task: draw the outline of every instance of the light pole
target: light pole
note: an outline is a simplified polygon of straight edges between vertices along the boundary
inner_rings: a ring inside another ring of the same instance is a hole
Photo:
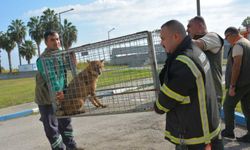
[[[0,50],[0,75],[2,73],[2,69],[1,62],[1,48]]]
[[[108,32],[108,41],[110,38],[110,31],[111,33],[114,29],[115,30],[114,26],[112,29],[108,30],[107,34]],[[110,43],[108,47],[109,54],[111,54],[110,49]],[[105,58],[105,54],[103,50],[104,60]]]
[[[197,5],[197,16],[201,16],[200,7],[200,0],[198,0],[196,1]]]
[[[70,11],[71,11],[75,10],[72,8],[71,9],[59,12],[58,14],[59,18],[60,28],[60,32],[61,46],[63,50],[63,34],[62,31],[63,33],[62,29],[61,18],[61,14],[66,13]]]
[[[110,38],[110,32],[116,29],[114,27],[108,31],[108,41]]]

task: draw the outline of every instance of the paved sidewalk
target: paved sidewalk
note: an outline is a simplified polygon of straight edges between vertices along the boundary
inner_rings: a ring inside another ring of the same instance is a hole
[[[18,105],[5,108],[0,109],[0,116],[19,112],[26,110],[29,110],[35,108],[37,108],[37,104],[33,102],[29,103],[27,103]]]
[[[76,132],[76,138],[79,143],[83,144],[86,149],[95,150],[108,149],[110,150],[119,148],[123,150],[139,150],[143,149],[147,150],[174,149],[173,145],[163,139],[162,135],[165,122],[165,115],[159,116],[152,112],[145,112],[143,113],[122,114],[116,115],[110,115],[86,117],[73,118],[75,127],[78,132]],[[38,150],[49,149],[49,146],[43,132],[42,124],[39,121],[39,115],[33,115],[28,117],[24,117],[33,114],[32,109],[37,108],[37,106],[34,102],[28,103],[1,109],[0,110],[0,127],[1,125],[0,134],[0,139],[5,139],[3,142],[7,149],[13,150],[21,148],[29,150],[34,148]],[[240,143],[234,140],[225,140],[225,150],[250,150],[250,144]],[[237,126],[235,130],[236,136],[243,136],[246,132],[246,128]],[[19,139],[25,139],[27,138],[29,144],[25,144]],[[16,146],[6,141],[14,141],[19,144]],[[33,138],[35,134],[38,139],[36,141]],[[105,132],[108,129],[112,129],[112,131]],[[134,135],[129,135],[135,132],[137,134]],[[119,140],[116,138],[118,137],[122,138]],[[99,140],[104,138],[108,140]],[[33,144],[41,142],[41,144]],[[18,128],[15,127],[18,123]],[[8,135],[13,132],[13,135]],[[124,136],[120,137],[121,133]],[[98,144],[94,142],[99,141]],[[100,138],[101,135],[105,136]],[[23,118],[17,118],[22,116]],[[224,129],[224,123],[222,127]],[[104,127],[104,130],[100,130]],[[104,132],[101,134],[98,132]],[[137,132],[141,132],[139,135]],[[115,138],[113,136],[117,134]],[[90,140],[89,137],[93,137]],[[127,142],[121,142],[125,140]]]
[[[5,121],[11,119],[13,119],[26,116],[36,113],[38,113],[38,109],[36,104],[33,101],[32,103],[28,103],[15,106],[8,107],[6,108],[0,109],[0,121]]]
[[[74,132],[75,138],[78,144],[88,150],[174,150],[174,145],[164,139],[165,115],[159,115],[153,112],[144,112],[142,113],[134,113],[111,115],[84,117],[73,118],[72,124],[74,128]],[[25,117],[0,122],[0,141],[1,149],[8,150],[50,150],[49,143],[44,133],[42,123],[39,121],[40,115],[32,115]],[[225,150],[250,150],[250,144],[240,143],[234,140],[225,140]],[[240,136],[246,133],[246,129],[237,127],[235,131],[237,136]]]

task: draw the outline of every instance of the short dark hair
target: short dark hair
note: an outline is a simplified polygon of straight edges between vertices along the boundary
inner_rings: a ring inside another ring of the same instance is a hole
[[[178,33],[182,35],[184,38],[186,35],[186,31],[184,26],[183,25],[183,24],[176,20],[172,20],[168,21],[161,26],[161,28],[167,27],[170,28],[173,33]]]
[[[206,25],[204,18],[201,16],[196,16],[193,18],[189,20],[191,21],[198,22],[203,24]]]
[[[225,30],[224,34],[229,34],[238,35],[239,33],[238,29],[234,27],[229,27]]]
[[[46,32],[45,30],[44,36],[44,40],[47,41],[48,37],[49,36],[54,35],[59,33],[53,30],[47,30]]]

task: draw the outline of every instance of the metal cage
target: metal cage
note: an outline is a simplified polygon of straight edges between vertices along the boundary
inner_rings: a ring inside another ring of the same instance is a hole
[[[101,115],[106,114],[112,114],[132,112],[138,112],[152,110],[153,104],[157,97],[157,92],[159,88],[155,47],[159,47],[154,44],[152,33],[147,31],[141,32],[116,38],[94,43],[88,44],[70,49],[66,51],[58,51],[48,56],[41,58],[42,62],[48,82],[48,86],[50,93],[50,97],[57,109],[57,113],[58,117],[73,116]],[[64,91],[64,100],[58,102],[56,99],[56,95],[57,91]],[[95,98],[100,102],[99,106],[92,101]],[[78,110],[67,114],[67,109]],[[100,62],[104,61],[104,69]],[[89,70],[91,70],[96,73],[91,74]],[[99,64],[96,66],[90,66],[94,64]],[[161,48],[159,51],[165,52]],[[94,79],[98,76],[98,80]]]

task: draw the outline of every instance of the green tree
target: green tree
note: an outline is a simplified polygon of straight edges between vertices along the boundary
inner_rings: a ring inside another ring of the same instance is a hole
[[[61,31],[58,29],[60,29],[58,17],[56,13],[55,14],[54,10],[48,9],[44,11],[43,10],[43,14],[40,19],[41,19],[41,23],[44,31],[50,30],[54,30],[58,32]]]
[[[77,31],[76,26],[74,26],[70,21],[69,23],[67,19],[66,19],[65,18],[64,23],[62,27],[62,37],[63,41],[62,42],[62,46],[67,50],[72,46],[73,42],[76,42],[77,40]]]
[[[3,33],[1,37],[3,48],[7,53],[8,54],[9,68],[10,73],[12,73],[12,69],[11,56],[11,51],[15,48],[16,44],[14,40],[8,35],[10,34],[4,33]]]
[[[2,38],[3,40],[2,34],[3,36],[3,32],[1,30],[0,32],[0,75],[2,72],[3,68],[1,64],[1,51],[2,53],[1,49],[3,48],[3,43],[2,40],[3,42]]]
[[[30,59],[31,61],[32,57],[36,55],[36,47],[34,43],[30,40],[26,40],[20,47],[20,53],[27,61],[29,65],[30,63]]]
[[[250,17],[249,16],[243,20],[242,24],[245,28],[246,27],[250,26]]]
[[[26,35],[26,26],[25,26],[23,21],[18,19],[14,20],[12,20],[11,25],[8,26],[8,30],[7,32],[11,38],[12,39],[16,42],[18,46],[19,58],[19,64],[22,65],[21,60],[20,50],[20,46]]]
[[[36,17],[31,17],[29,23],[28,21],[27,25],[29,28],[29,34],[31,37],[36,43],[38,52],[38,56],[40,56],[40,45],[43,38],[43,31],[44,33],[43,29],[42,24],[40,20],[40,17],[38,16]]]
[[[1,70],[4,71],[6,69],[2,66],[1,65]]]

